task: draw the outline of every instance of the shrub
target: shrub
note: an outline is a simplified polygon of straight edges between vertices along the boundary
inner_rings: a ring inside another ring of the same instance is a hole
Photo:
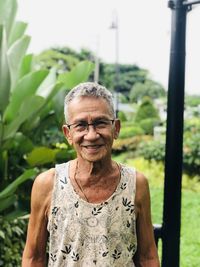
[[[159,121],[157,118],[146,118],[148,119],[144,119],[139,122],[140,127],[142,128],[145,134],[153,135],[153,131],[155,126],[158,125]]]
[[[199,174],[200,172],[200,141],[199,143],[200,138],[200,134],[196,134],[188,138],[184,141],[183,150],[183,170],[187,173],[191,175]],[[161,140],[162,141],[157,141],[153,140],[153,141],[142,142],[138,147],[138,154],[148,160],[164,161],[165,157],[165,142]]]
[[[164,141],[158,141],[152,140],[154,141],[143,142],[139,145],[138,149],[138,153],[139,155],[145,157],[143,158],[149,160],[164,161],[165,153],[165,145]]]
[[[118,118],[119,118],[121,122],[127,121],[127,119],[125,113],[123,111],[119,111],[118,114]]]
[[[196,134],[185,140],[184,145],[183,152],[184,150],[183,165],[184,169],[187,173],[194,174],[199,174],[200,172],[200,133]]]
[[[146,97],[143,100],[136,113],[135,121],[137,122],[141,122],[140,121],[145,119],[154,118],[159,119],[159,116],[158,111],[154,106],[150,98]]]
[[[27,226],[27,219],[16,219],[12,221],[6,220],[2,220],[4,219],[0,218],[0,253],[1,256],[0,261],[0,266],[7,267],[20,266],[21,264],[21,259],[22,253],[25,243],[25,238]]]
[[[118,154],[122,152],[129,151],[137,151],[135,150],[139,147],[138,146],[142,141],[147,140],[148,140],[149,142],[150,138],[149,136],[145,136],[141,135],[142,136],[136,136],[128,138],[123,139],[119,139],[115,140],[113,146],[112,150],[114,154]]]
[[[119,137],[122,139],[132,137],[138,135],[143,135],[144,133],[144,132],[141,127],[137,126],[126,126],[128,127],[123,127],[121,128]]]

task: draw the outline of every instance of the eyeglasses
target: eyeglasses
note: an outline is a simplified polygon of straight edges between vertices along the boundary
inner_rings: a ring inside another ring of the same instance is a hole
[[[106,119],[97,119],[99,120],[95,120],[91,123],[85,122],[87,121],[82,121],[71,124],[67,124],[67,127],[70,129],[74,130],[76,132],[81,132],[81,133],[89,130],[89,126],[91,125],[96,131],[100,131],[105,129],[112,125],[113,125],[114,121],[115,121],[114,119],[110,120]]]

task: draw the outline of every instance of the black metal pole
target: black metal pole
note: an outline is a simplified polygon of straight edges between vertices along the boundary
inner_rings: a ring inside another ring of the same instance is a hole
[[[176,0],[172,1],[169,1],[169,6],[172,10],[171,38],[170,59],[169,73],[168,94],[167,119],[166,149],[165,164],[164,203],[162,237],[163,242],[162,251],[162,267],[179,267],[180,255],[180,236],[181,214],[181,192],[182,170],[182,158],[183,136],[183,123],[184,101],[185,68],[185,48],[186,26],[187,7],[183,6],[183,0]]]

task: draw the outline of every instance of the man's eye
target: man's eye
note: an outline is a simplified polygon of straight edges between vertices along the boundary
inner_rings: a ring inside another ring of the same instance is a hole
[[[87,128],[87,124],[83,122],[79,122],[81,123],[77,123],[75,126],[76,129],[85,129],[86,126]]]
[[[96,128],[100,127],[104,127],[108,125],[108,122],[104,120],[98,120],[100,121],[95,121],[94,123],[95,127],[98,127]]]

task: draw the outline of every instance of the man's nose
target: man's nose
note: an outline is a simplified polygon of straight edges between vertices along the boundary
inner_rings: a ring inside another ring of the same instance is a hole
[[[87,129],[87,133],[85,134],[85,138],[88,139],[93,140],[94,138],[94,140],[98,138],[99,136],[99,134],[96,130],[93,124],[89,124]]]

